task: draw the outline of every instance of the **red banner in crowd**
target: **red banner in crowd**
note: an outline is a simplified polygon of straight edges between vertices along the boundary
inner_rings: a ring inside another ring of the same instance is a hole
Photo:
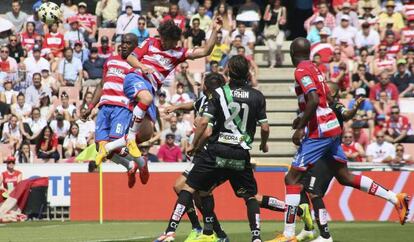
[[[168,220],[176,200],[176,195],[173,190],[173,184],[180,173],[152,173],[149,183],[143,187],[138,180],[136,186],[130,190],[127,186],[127,177],[125,173],[103,173],[104,186],[104,220]],[[392,204],[380,199],[351,188],[341,186],[338,182],[333,181],[324,200],[326,204],[331,220],[340,221],[398,221],[397,217]],[[99,179],[98,174],[78,173],[71,173],[71,212],[70,216],[72,221],[99,220]],[[235,197],[229,184],[224,184],[214,192],[217,216],[222,220],[247,220],[244,201]],[[414,173],[406,172],[362,172],[366,175],[377,181],[382,185],[396,192],[405,191],[412,197],[414,196]],[[257,172],[255,174],[258,184],[260,193],[284,199],[284,173],[278,172]],[[282,220],[284,216],[280,213],[262,209],[262,220]],[[409,207],[414,211],[414,204],[412,200]],[[413,220],[414,214],[412,211],[408,219]]]

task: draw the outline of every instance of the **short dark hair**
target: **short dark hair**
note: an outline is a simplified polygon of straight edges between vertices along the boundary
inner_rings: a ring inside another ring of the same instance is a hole
[[[24,97],[26,96],[22,93],[24,92],[19,92],[17,96],[17,98],[22,97],[20,96]]]
[[[365,64],[359,64],[357,68],[358,69],[362,67],[365,69],[366,69],[366,68]]]
[[[237,84],[242,85],[242,83],[246,83],[249,75],[249,63],[247,59],[243,56],[239,55],[234,55],[236,56],[231,57],[228,63],[228,67],[230,79],[233,81],[238,81],[239,83]]]
[[[63,51],[63,53],[64,53],[69,50],[72,52],[73,52],[73,49],[70,47],[65,47]]]
[[[236,48],[238,49],[237,50],[241,49],[245,50],[245,47],[244,46],[240,46]]]
[[[159,25],[158,31],[161,37],[165,37],[168,36],[170,40],[179,41],[181,38],[182,31],[181,30],[172,20],[169,20]]]
[[[200,19],[198,18],[194,18],[192,21],[193,24],[194,22],[195,21],[201,22],[200,21]]]
[[[392,109],[396,109],[400,110],[400,107],[398,105],[394,105],[390,108]]]
[[[206,75],[204,79],[204,84],[208,92],[212,92],[217,88],[223,85],[224,85],[225,81],[224,76],[218,73],[210,73]]]
[[[219,63],[218,62],[213,60],[214,61],[210,61],[209,65],[210,63],[210,66],[214,65],[218,65]]]
[[[40,77],[41,79],[41,73],[37,72],[35,72],[34,74],[33,72],[32,79],[36,76],[36,75]]]
[[[138,21],[142,20],[145,21],[147,20],[145,18],[141,16],[141,17],[138,18]]]

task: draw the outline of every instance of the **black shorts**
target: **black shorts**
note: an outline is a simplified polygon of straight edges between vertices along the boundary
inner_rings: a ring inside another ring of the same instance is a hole
[[[250,163],[250,156],[247,150],[232,148],[224,145],[216,144],[210,144],[207,149],[202,149],[194,158],[194,166],[189,173],[187,179],[186,183],[195,190],[208,192],[227,181],[229,181],[236,196],[246,198],[247,198],[257,195],[257,184],[253,174],[252,166]],[[245,163],[244,169],[238,170],[217,167],[216,158],[218,156],[225,158],[244,159]]]
[[[334,175],[328,163],[329,162],[334,162],[324,159],[320,159],[309,169],[306,172],[301,180],[301,184],[303,185],[306,192],[323,197],[327,190]]]

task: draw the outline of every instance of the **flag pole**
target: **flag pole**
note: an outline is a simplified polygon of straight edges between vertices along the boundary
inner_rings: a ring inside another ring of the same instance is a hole
[[[103,224],[103,179],[102,162],[99,166],[99,220],[100,224]]]

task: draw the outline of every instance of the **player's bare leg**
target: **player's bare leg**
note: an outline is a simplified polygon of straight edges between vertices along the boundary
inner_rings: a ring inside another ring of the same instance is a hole
[[[336,162],[329,162],[335,172],[335,176],[339,183],[345,186],[350,186],[375,196],[380,197],[394,204],[395,207],[399,216],[400,224],[404,226],[409,212],[408,205],[410,197],[405,193],[394,194],[394,192],[383,187],[374,181],[370,178],[362,175],[355,175],[350,172],[348,168],[346,163]]]

